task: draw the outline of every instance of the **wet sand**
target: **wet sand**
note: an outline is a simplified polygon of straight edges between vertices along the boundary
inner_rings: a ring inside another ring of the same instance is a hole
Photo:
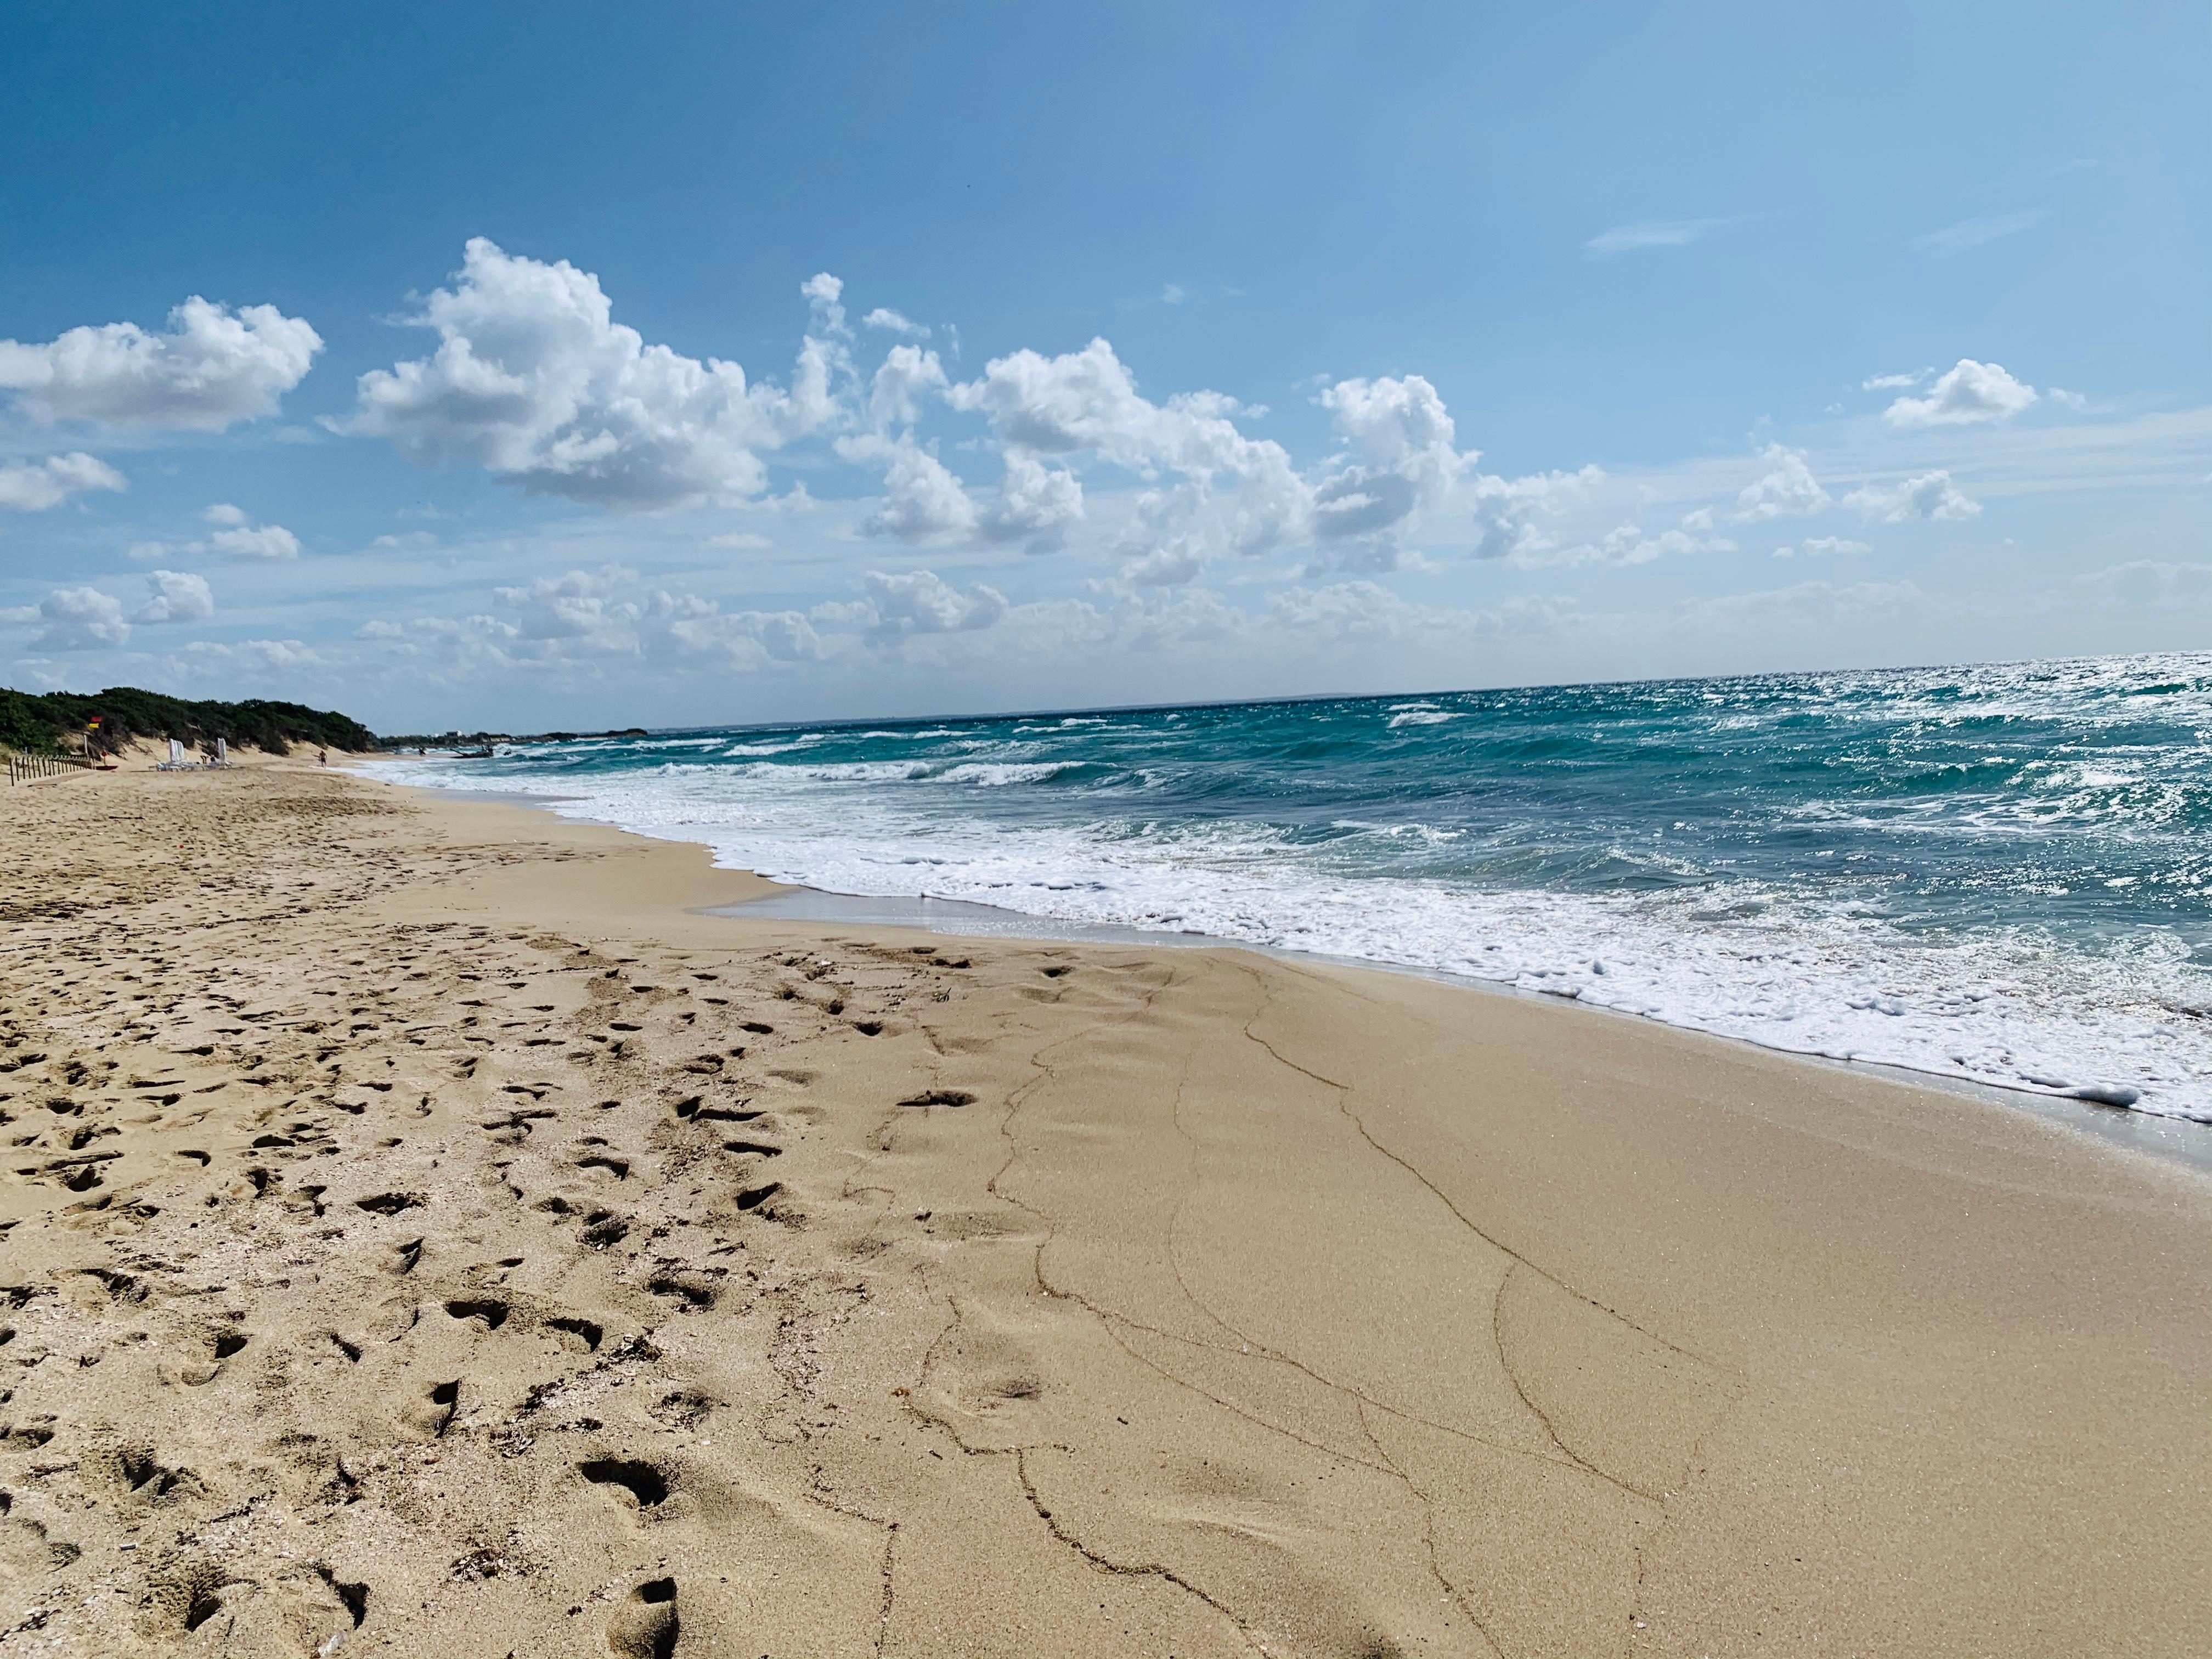
[[[978,939],[706,913],[773,890],[689,848],[292,767],[64,777],[1,795],[0,1108],[12,1148],[0,1199],[0,1638],[26,1653],[461,1655],[2197,1655],[2212,1609],[2212,1203],[2198,1175],[2100,1147],[2011,1109],[1582,1010],[1231,950]]]

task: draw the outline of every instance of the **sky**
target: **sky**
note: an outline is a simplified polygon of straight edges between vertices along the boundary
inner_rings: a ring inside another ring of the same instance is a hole
[[[2212,648],[2212,10],[2183,4],[1163,4],[701,5],[331,3],[157,9],[99,1],[0,14],[0,684],[282,697],[344,710],[383,732],[672,726]]]

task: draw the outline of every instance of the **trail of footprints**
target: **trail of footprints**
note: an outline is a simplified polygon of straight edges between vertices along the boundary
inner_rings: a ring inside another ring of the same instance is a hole
[[[641,957],[465,924],[380,925],[369,902],[404,877],[378,804],[331,780],[259,776],[130,797],[142,860],[29,868],[38,834],[4,837],[5,890],[46,896],[9,910],[0,965],[0,1643],[33,1631],[60,1652],[334,1653],[356,1633],[434,1604],[441,1585],[393,1569],[381,1546],[426,1535],[474,1535],[441,1574],[453,1585],[555,1572],[527,1554],[521,1521],[531,1504],[601,1503],[649,1531],[611,1535],[597,1582],[577,1584],[573,1618],[597,1620],[607,1650],[664,1659],[678,1651],[686,1595],[680,1577],[648,1571],[655,1518],[727,1498],[691,1484],[681,1449],[729,1405],[684,1374],[671,1334],[708,1316],[768,1321],[787,1393],[811,1332],[867,1290],[778,1265],[778,1239],[810,1224],[808,1192],[836,1196],[836,1176],[809,1154],[811,1052],[882,1036],[907,1008],[956,995],[968,958],[940,951]],[[9,810],[54,820],[112,811],[118,795],[29,790]],[[433,873],[455,878],[517,856],[508,848],[449,848]],[[770,1413],[799,1438],[836,1431],[799,1399]],[[902,1109],[959,1108],[973,1095],[931,1086],[899,1099]]]

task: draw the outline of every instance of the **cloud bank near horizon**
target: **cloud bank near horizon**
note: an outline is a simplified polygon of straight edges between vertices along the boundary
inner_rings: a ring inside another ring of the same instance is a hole
[[[1984,510],[1948,465],[1831,471],[1807,447],[1764,439],[1697,497],[1630,484],[1592,462],[1519,475],[1486,469],[1434,385],[1420,373],[1323,378],[1307,388],[1328,441],[1305,456],[1255,430],[1270,411],[1211,389],[1152,395],[1106,337],[1057,354],[1018,347],[964,374],[931,341],[957,338],[880,305],[849,322],[843,283],[823,272],[799,285],[806,319],[794,356],[778,374],[646,340],[591,272],[475,239],[450,276],[397,320],[429,337],[427,349],[357,374],[349,410],[321,418],[325,438],[382,445],[416,468],[475,472],[588,520],[743,524],[697,536],[690,572],[643,574],[625,557],[542,562],[459,612],[366,594],[320,639],[196,641],[192,665],[311,668],[380,663],[441,684],[581,666],[762,672],[890,657],[945,663],[980,652],[1006,660],[1137,652],[1303,651],[1320,643],[1497,639],[1572,629],[1593,611],[1589,597],[1537,592],[1476,605],[1407,599],[1391,586],[1465,564],[1535,574],[1614,570],[1737,554],[1764,532],[1837,514],[1857,526],[1960,526]],[[0,510],[46,514],[128,489],[129,477],[95,449],[161,434],[203,440],[274,419],[325,347],[312,325],[264,304],[231,307],[191,297],[155,332],[127,322],[74,327],[45,344],[0,341],[0,380],[22,435],[63,434],[79,447],[0,464]],[[65,582],[0,615],[0,637],[51,678],[55,658],[124,652],[137,629],[210,624],[278,570],[311,572],[327,551],[228,501],[204,508],[199,528],[134,542],[118,553],[162,563],[134,599],[122,576]],[[1962,356],[1950,370],[1868,375],[1861,392],[1897,394],[1860,422],[1900,435],[2002,426],[2039,409],[2078,409],[2075,394],[2039,390],[1998,364]],[[748,572],[787,560],[787,531],[804,523],[837,556],[804,603],[733,603]],[[1679,245],[1729,221],[1622,228],[1606,252]],[[386,533],[348,557],[400,559],[443,545],[433,532]],[[1776,555],[1873,552],[1848,536],[1800,534]],[[1712,600],[1679,615],[1707,624],[1766,612]],[[1061,592],[1008,594],[1056,569]],[[947,579],[946,562],[1009,577]]]

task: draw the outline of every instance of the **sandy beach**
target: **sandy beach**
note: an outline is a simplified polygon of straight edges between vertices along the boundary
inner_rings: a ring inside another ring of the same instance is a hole
[[[2098,1146],[2017,1110],[1584,1010],[1237,951],[1014,943],[706,915],[768,888],[691,848],[274,763],[218,774],[66,775],[1,795],[0,1106],[10,1146],[0,1237],[0,1649],[62,1655],[963,1656],[2185,1656],[2212,1646],[2212,1190],[2193,1172]]]

